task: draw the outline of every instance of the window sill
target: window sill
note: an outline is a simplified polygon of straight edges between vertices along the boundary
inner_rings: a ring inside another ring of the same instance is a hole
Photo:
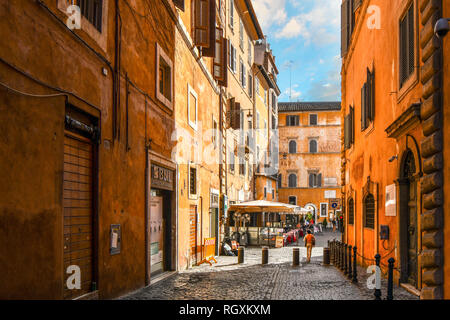
[[[401,87],[398,92],[397,103],[400,103],[407,95],[410,91],[414,89],[419,82],[417,72],[415,72],[409,76],[408,80],[405,81],[401,86]]]
[[[363,131],[366,138],[367,137],[374,131],[374,121],[372,121],[367,128]]]

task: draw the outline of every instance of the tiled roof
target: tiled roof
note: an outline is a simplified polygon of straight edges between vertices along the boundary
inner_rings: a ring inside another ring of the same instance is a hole
[[[278,102],[278,111],[281,112],[305,111],[326,111],[341,110],[341,102],[338,101],[334,102]]]

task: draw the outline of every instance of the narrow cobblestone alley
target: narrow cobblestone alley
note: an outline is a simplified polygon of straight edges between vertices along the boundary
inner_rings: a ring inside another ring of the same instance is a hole
[[[292,246],[269,250],[269,265],[261,265],[261,248],[245,248],[245,262],[237,265],[237,257],[221,256],[217,259],[218,263],[211,266],[206,264],[186,270],[180,272],[151,286],[122,297],[119,299],[130,300],[237,300],[243,299],[250,300],[373,300],[373,291],[365,288],[365,277],[360,275],[360,284],[354,285],[337,269],[333,266],[322,266],[322,259],[323,248],[329,240],[341,238],[339,233],[326,232],[316,235],[317,245],[313,250],[311,263],[306,263],[306,248],[302,246],[302,241],[299,242],[301,261],[300,267],[292,267]],[[395,287],[395,299],[409,300],[417,298],[402,289]],[[383,299],[385,295],[385,287],[383,287]]]

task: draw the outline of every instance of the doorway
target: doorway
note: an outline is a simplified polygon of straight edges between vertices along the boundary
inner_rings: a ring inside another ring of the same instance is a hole
[[[402,271],[402,282],[408,283],[417,288],[418,282],[418,265],[417,261],[418,249],[417,243],[418,239],[417,220],[417,180],[415,176],[416,168],[414,154],[408,149],[403,159],[401,170],[401,178],[399,179],[400,207],[400,236]]]

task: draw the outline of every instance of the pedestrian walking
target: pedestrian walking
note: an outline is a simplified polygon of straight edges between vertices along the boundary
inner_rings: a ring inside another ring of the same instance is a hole
[[[336,232],[336,220],[334,219],[332,220],[333,228],[333,232]]]
[[[307,234],[304,238],[303,240],[307,249],[307,262],[309,263],[311,259],[312,248],[315,246],[315,238],[311,231],[309,230],[307,230]]]

